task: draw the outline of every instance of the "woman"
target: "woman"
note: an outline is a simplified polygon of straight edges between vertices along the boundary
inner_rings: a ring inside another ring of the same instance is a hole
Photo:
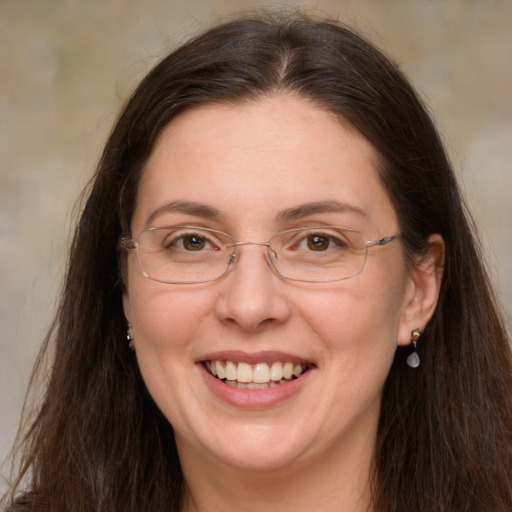
[[[74,238],[66,283],[55,327],[44,350],[54,350],[54,362],[45,399],[25,438],[20,476],[10,496],[10,510],[179,511],[229,510],[408,511],[508,511],[512,509],[512,368],[507,338],[451,168],[432,122],[405,78],[381,53],[351,31],[335,23],[267,15],[234,21],[212,29],[171,53],[147,75],[123,109],[104,151]]]

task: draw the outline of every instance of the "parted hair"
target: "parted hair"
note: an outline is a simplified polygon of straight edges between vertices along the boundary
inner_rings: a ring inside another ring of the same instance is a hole
[[[353,126],[378,152],[377,171],[397,213],[402,246],[412,262],[425,251],[429,234],[440,233],[446,243],[445,266],[438,305],[417,346],[422,366],[413,370],[404,363],[410,349],[399,346],[385,385],[371,478],[375,512],[511,512],[512,504],[512,365],[505,325],[485,270],[473,224],[466,210],[443,145],[425,106],[396,65],[366,40],[338,22],[315,19],[302,15],[265,12],[228,21],[205,31],[166,56],[145,77],[124,106],[109,137],[92,180],[83,197],[81,213],[70,250],[66,277],[56,318],[44,344],[35,376],[46,370],[42,360],[51,355],[44,397],[20,433],[12,490],[2,500],[9,511],[80,512],[179,511],[184,485],[172,429],[149,395],[126,341],[126,325],[122,305],[123,281],[120,268],[119,243],[120,234],[129,232],[140,176],[160,132],[181,112],[204,104],[243,102],[278,93],[291,93],[307,99]]]

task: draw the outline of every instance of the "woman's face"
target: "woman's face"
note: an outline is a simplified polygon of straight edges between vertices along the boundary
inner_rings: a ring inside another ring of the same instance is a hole
[[[146,384],[154,400],[174,428],[180,457],[184,460],[206,461],[246,468],[267,469],[364,453],[373,449],[382,391],[397,345],[410,343],[409,332],[427,321],[413,312],[417,288],[413,272],[406,264],[399,239],[382,247],[370,247],[363,273],[350,279],[325,283],[307,283],[283,279],[270,267],[265,245],[241,245],[237,262],[223,278],[203,284],[166,284],[144,278],[133,250],[128,253],[128,284],[124,299],[125,314],[132,326],[138,362]],[[397,234],[397,217],[376,172],[377,157],[371,146],[357,133],[303,98],[281,95],[235,106],[219,104],[188,111],[172,122],[161,135],[143,172],[131,227],[134,238],[146,228],[183,225],[212,228],[226,232],[239,241],[265,242],[281,230],[314,225],[347,226],[364,234],[369,241]],[[238,389],[213,376],[208,369],[213,360],[232,369],[239,380],[249,364],[249,377],[291,363],[307,370],[299,378],[264,389]]]

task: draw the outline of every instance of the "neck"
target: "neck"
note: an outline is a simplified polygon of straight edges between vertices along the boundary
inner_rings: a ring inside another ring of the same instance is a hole
[[[189,458],[180,449],[180,457],[186,484],[186,491],[182,512],[205,512],[213,510],[223,510],[223,512],[254,512],[268,509],[274,512],[288,512],[292,510],[314,510],[318,512],[368,512],[372,510],[370,477],[375,439],[373,435],[366,443],[359,443],[334,449],[320,459],[297,461],[277,469],[261,469],[255,470],[228,466],[219,461],[205,460],[198,464],[196,458]]]

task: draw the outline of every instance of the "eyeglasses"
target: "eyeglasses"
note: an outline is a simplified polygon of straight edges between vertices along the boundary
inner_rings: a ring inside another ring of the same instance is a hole
[[[239,247],[246,245],[259,245],[267,247],[269,263],[281,277],[296,281],[320,283],[348,279],[361,273],[365,264],[369,246],[383,246],[398,238],[399,234],[376,240],[368,240],[359,232],[339,226],[320,226],[290,229],[278,233],[267,242],[251,242],[237,241],[228,234],[214,229],[183,225],[144,229],[136,239],[121,238],[121,248],[136,251],[139,263],[143,274],[146,278],[169,284],[190,284],[210,282],[220,278],[227,273],[239,257]]]

